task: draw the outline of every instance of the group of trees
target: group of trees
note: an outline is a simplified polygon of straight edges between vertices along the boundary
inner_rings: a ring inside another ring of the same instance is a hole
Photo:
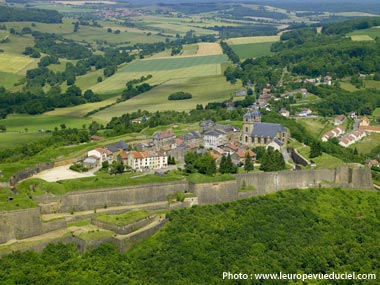
[[[226,156],[223,155],[220,162],[219,171],[222,175],[223,174],[227,173],[234,174],[238,172],[238,167],[232,161],[230,154],[229,154]]]
[[[168,100],[183,100],[190,99],[192,98],[192,94],[191,94],[187,92],[180,91],[178,92],[173,93],[168,96]]]
[[[123,90],[120,101],[123,101],[128,100],[138,95],[148,91],[152,89],[154,87],[147,83],[143,83],[141,84],[136,86],[130,85],[128,85],[126,89]]]
[[[226,54],[231,61],[236,64],[240,62],[240,58],[239,57],[227,43],[223,41],[221,41],[220,44],[223,50],[223,53]]]
[[[285,162],[282,154],[278,150],[274,150],[272,147],[268,147],[266,151],[264,152],[260,158],[260,170],[267,171],[277,171],[286,169]]]
[[[194,152],[188,152],[185,156],[185,171],[188,173],[199,173],[211,176],[215,175],[217,171],[216,161],[215,160],[211,155],[211,154],[207,152],[204,154],[202,154]]]
[[[82,91],[79,87],[72,85],[62,94],[59,86],[51,88],[50,91],[46,93],[34,94],[28,91],[26,92],[18,92],[12,93],[7,91],[3,88],[0,88],[0,117],[5,118],[8,114],[16,112],[16,113],[39,114],[52,110],[57,107],[63,107],[79,105],[88,102],[93,102],[100,101],[100,97],[91,90],[86,90],[82,95]]]

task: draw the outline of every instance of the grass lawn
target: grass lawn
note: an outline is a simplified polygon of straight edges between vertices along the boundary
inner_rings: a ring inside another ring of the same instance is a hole
[[[305,145],[306,146],[301,146],[296,148],[297,151],[304,157],[309,160],[313,160],[316,164],[316,169],[335,168],[339,166],[345,165],[345,163],[341,160],[337,158],[326,153],[323,153],[321,156],[310,159],[309,157],[310,151],[310,147]]]
[[[155,213],[153,211],[143,210],[137,210],[133,211],[129,211],[125,213],[113,215],[103,214],[98,215],[95,220],[97,220],[118,226],[124,226],[138,221],[146,218],[150,216]]]
[[[138,173],[129,173],[113,176],[100,171],[94,177],[90,177],[68,180],[64,180],[56,182],[47,182],[38,178],[33,178],[25,180],[18,185],[21,191],[25,192],[29,192],[29,185],[35,185],[35,192],[31,193],[33,195],[41,195],[47,192],[56,195],[62,195],[69,192],[74,191],[88,190],[95,189],[112,187],[129,186],[153,183],[176,181],[184,179],[182,175],[175,171],[171,172],[167,175],[162,177],[153,174],[149,174],[142,176]]]
[[[204,107],[209,102],[221,101],[232,97],[237,89],[241,88],[241,82],[234,85],[227,82],[223,76],[219,75],[217,76],[208,76],[196,78],[187,78],[170,80],[158,86],[147,92],[110,107],[93,115],[94,118],[105,121],[109,121],[112,117],[121,115],[130,112],[134,112],[139,109],[153,112],[158,110],[161,111],[167,110],[188,111],[195,108],[197,104],[203,104]],[[178,91],[182,91],[192,93],[192,98],[187,100],[170,101],[167,99],[169,95]]]
[[[296,118],[297,122],[303,125],[315,138],[319,138],[325,133],[330,130],[336,127],[332,124],[330,119],[320,118]]]
[[[91,123],[91,119],[85,118],[73,118],[61,116],[51,116],[44,114],[38,115],[17,114],[13,115],[8,115],[6,119],[1,119],[0,124],[5,125],[8,132],[25,132],[25,128],[29,132],[36,132],[40,129],[48,130],[52,130],[56,127],[60,128],[60,125],[64,123],[66,127],[77,128],[81,128],[85,125],[89,125]]]
[[[26,192],[21,193],[17,195],[16,195],[8,188],[0,188],[0,211],[4,211],[15,210],[20,209],[37,207],[37,202],[33,200],[28,197]],[[10,201],[9,198],[13,198]]]
[[[380,145],[380,134],[376,133],[371,133],[370,135],[365,137],[360,141],[350,146],[350,148],[354,149],[356,147],[359,153],[362,154],[366,154],[370,153],[372,149]]]

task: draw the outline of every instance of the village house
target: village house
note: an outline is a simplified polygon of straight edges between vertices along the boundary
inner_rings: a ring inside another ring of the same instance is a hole
[[[249,155],[253,162],[256,160],[256,155],[253,151],[249,150],[240,150],[236,152],[234,152],[231,156],[231,158],[234,163],[239,166],[244,165],[247,153]]]
[[[132,151],[128,153],[128,164],[126,165],[130,166],[133,171],[144,171],[157,169],[161,169],[167,167],[167,162],[168,164],[167,158],[168,158],[166,154],[161,152],[148,151],[142,152],[136,151]]]
[[[370,121],[368,117],[363,117],[360,121],[359,126],[359,130],[369,133],[380,133],[380,126],[370,126]]]
[[[307,95],[308,92],[306,88],[301,88],[300,91],[301,95],[303,96]]]
[[[339,127],[333,129],[324,134],[321,139],[323,142],[327,142],[330,139],[336,137],[338,137],[344,134],[345,132],[345,128],[343,126],[339,126]]]
[[[309,108],[305,108],[297,115],[300,117],[307,117],[311,115],[312,113],[312,112]]]
[[[290,116],[290,112],[289,111],[285,109],[281,109],[279,112],[279,114],[285,117],[289,117]]]
[[[201,122],[199,126],[200,126],[200,133],[204,133],[208,131],[213,130],[215,125],[215,122],[211,120],[207,120],[202,122]]]
[[[270,142],[270,143],[266,145],[266,149],[269,149],[267,148],[272,147],[274,150],[281,151],[284,144],[281,140],[276,137]]]
[[[100,158],[93,156],[88,156],[88,157],[84,159],[83,163],[82,163],[84,167],[89,168],[95,168],[100,166],[101,165],[100,160]]]
[[[203,142],[204,147],[207,148],[214,148],[220,146],[224,144],[228,141],[227,136],[227,135],[224,131],[218,130],[212,130],[204,133]]]
[[[274,139],[276,138],[280,141],[285,145],[287,144],[289,134],[285,128],[281,124],[267,123],[261,123],[261,113],[256,109],[255,111],[246,113],[243,118],[243,129],[241,138],[241,142],[248,145],[249,147],[266,146]]]
[[[269,101],[272,97],[271,95],[266,93],[267,94],[263,94],[259,96],[258,100],[258,104],[261,106],[265,106],[267,105]]]
[[[365,163],[367,165],[370,167],[380,167],[380,164],[378,160],[374,159],[370,160],[366,160]]]
[[[110,163],[112,163],[114,159],[113,154],[112,152],[106,149],[102,148],[95,148],[97,149],[90,150],[87,154],[88,157],[93,157],[99,159],[99,162],[100,164],[106,161],[107,161]]]
[[[334,125],[337,126],[342,125],[344,122],[346,118],[346,116],[342,114],[343,115],[339,115],[334,118]]]
[[[366,132],[365,132],[361,130],[357,130],[349,133],[345,136],[339,140],[339,145],[344,146],[342,147],[347,147],[359,141],[366,136]]]
[[[171,129],[169,129],[165,131],[158,131],[154,133],[152,139],[155,146],[156,151],[163,150],[167,150],[174,149],[176,146],[175,140],[176,138],[175,134],[173,133]]]

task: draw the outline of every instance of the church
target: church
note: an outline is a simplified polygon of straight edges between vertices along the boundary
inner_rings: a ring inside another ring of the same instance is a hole
[[[255,147],[262,146],[266,147],[274,144],[279,146],[279,148],[287,144],[289,135],[288,132],[282,125],[273,123],[265,123],[261,122],[261,114],[257,108],[254,111],[246,113],[243,118],[243,127],[241,139],[241,142],[251,147]]]

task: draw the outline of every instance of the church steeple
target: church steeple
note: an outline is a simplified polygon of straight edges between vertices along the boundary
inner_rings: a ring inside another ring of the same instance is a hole
[[[242,142],[242,143],[249,144],[251,143],[252,139],[252,134],[254,127],[254,123],[257,122],[261,122],[261,114],[258,109],[259,108],[255,107],[255,110],[251,112],[248,112],[244,115],[243,120]]]

